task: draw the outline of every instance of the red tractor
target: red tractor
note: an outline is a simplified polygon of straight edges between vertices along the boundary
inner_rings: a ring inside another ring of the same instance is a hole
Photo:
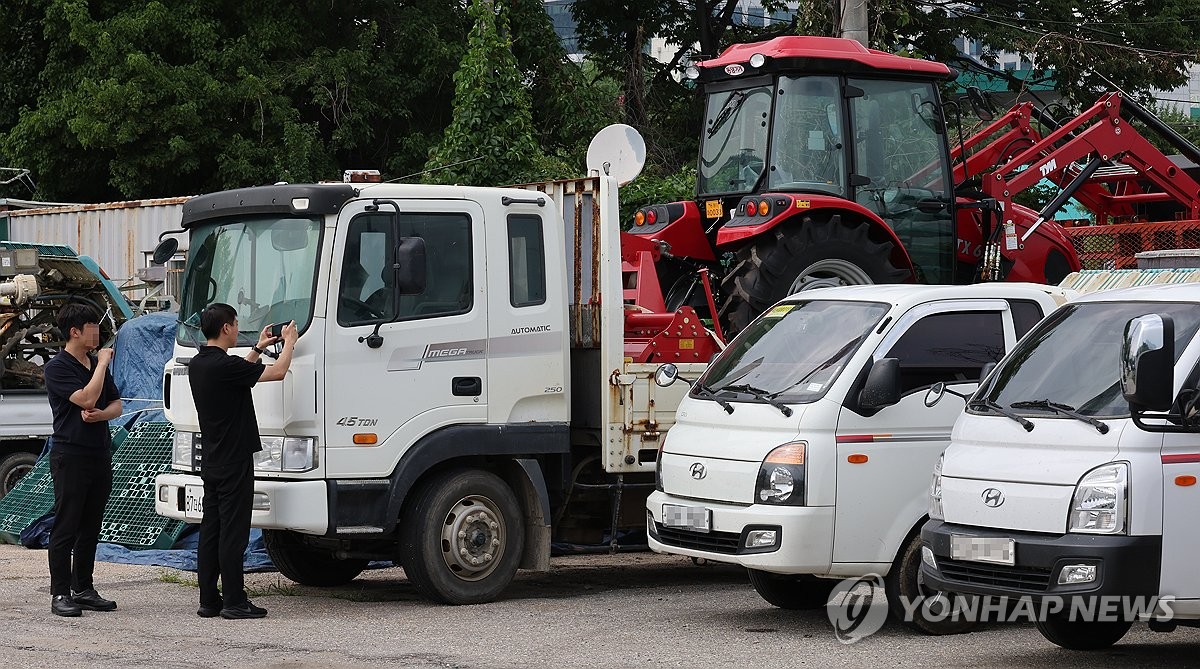
[[[649,274],[641,263],[652,257],[666,310],[688,305],[712,314],[728,333],[740,330],[775,301],[802,289],[849,284],[908,282],[947,284],[992,280],[1056,283],[1081,266],[1077,252],[1061,227],[1050,220],[1031,229],[1039,214],[1008,200],[1003,205],[955,172],[939,85],[955,75],[947,65],[870,50],[848,39],[790,36],[759,43],[734,45],[718,57],[695,64],[705,101],[695,200],[646,207],[639,209],[622,249],[630,286]],[[704,273],[705,269],[721,278],[714,298]]]

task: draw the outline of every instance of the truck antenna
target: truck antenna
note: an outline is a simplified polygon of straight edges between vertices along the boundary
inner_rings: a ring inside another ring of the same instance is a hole
[[[482,159],[484,156],[478,156],[476,157],[457,162],[435,167],[418,172],[384,181],[386,183],[391,183],[436,171],[469,163]]]

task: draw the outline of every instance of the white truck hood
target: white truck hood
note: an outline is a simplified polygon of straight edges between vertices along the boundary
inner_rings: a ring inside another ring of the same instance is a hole
[[[763,403],[734,402],[735,412],[729,415],[716,402],[686,397],[677,409],[676,422],[669,432],[663,452],[667,454],[706,457],[761,463],[768,453],[776,447],[795,440],[807,405],[792,405],[793,415],[786,418],[776,407]]]

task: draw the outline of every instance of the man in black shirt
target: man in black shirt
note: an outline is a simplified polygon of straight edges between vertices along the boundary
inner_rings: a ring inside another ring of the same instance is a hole
[[[52,596],[51,611],[58,616],[78,617],[82,610],[109,611],[116,609],[116,603],[101,597],[94,588],[93,577],[95,554],[105,509],[112,485],[111,438],[107,421],[118,418],[122,411],[122,402],[109,369],[113,354],[112,349],[98,349],[100,342],[99,313],[90,306],[74,303],[63,306],[57,315],[58,328],[67,340],[63,350],[44,366],[45,383],[54,423],[50,461],[55,497],[55,521],[51,533],[48,554]]]
[[[205,308],[200,317],[200,326],[208,342],[188,364],[188,375],[201,433],[201,476],[204,486],[203,518],[201,523],[198,553],[198,576],[200,591],[199,616],[235,619],[264,617],[268,611],[249,602],[244,589],[243,555],[248,543],[254,488],[253,456],[262,449],[251,391],[258,382],[283,380],[290,365],[298,334],[294,321],[282,329],[283,348],[275,364],[266,367],[259,363],[259,356],[276,340],[265,327],[251,352],[243,358],[227,354],[236,345],[239,331],[236,310],[227,304],[215,303]],[[219,594],[217,586],[218,574],[223,585]]]

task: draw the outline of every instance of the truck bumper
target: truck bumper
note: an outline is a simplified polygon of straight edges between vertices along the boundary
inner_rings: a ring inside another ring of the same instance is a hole
[[[288,481],[255,479],[251,525],[256,528],[290,530],[308,534],[324,535],[328,527],[328,495],[325,481]],[[186,507],[186,491],[188,487],[198,487],[201,495],[203,484],[200,477],[186,474],[160,474],[155,479],[155,511],[161,516],[190,523],[199,523],[202,519],[202,511],[187,512]]]
[[[1047,535],[949,524],[942,521],[929,521],[921,530],[922,546],[932,550],[936,567],[923,560],[921,571],[925,584],[937,590],[967,594],[1018,597],[1056,596],[1065,598],[1107,596],[1149,597],[1159,593],[1162,536],[1114,536],[1077,534]],[[1014,562],[1012,566],[951,558],[951,536],[962,536],[1013,540]],[[1058,584],[1063,568],[1070,565],[1096,565],[1096,579],[1090,583]]]
[[[683,555],[739,565],[753,569],[782,574],[827,574],[831,567],[834,508],[754,505],[739,506],[675,497],[662,492],[654,492],[647,501],[647,530],[650,549],[656,552]],[[663,526],[663,503],[710,509],[712,517],[712,529],[707,533]],[[775,546],[746,548],[747,535],[753,530],[776,530]]]

